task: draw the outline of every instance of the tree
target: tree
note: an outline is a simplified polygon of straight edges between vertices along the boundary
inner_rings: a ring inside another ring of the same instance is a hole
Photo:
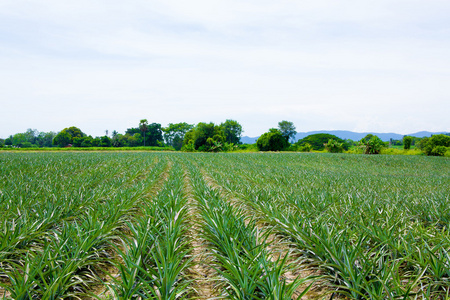
[[[367,136],[362,139],[361,138],[360,144],[361,148],[363,148],[364,153],[367,154],[379,154],[384,146],[384,144],[382,140],[378,137],[376,135],[368,134]]]
[[[173,138],[172,145],[172,147],[176,150],[180,150],[182,148],[183,144],[183,138],[181,136],[177,135]]]
[[[413,141],[412,137],[408,136],[404,136],[403,139],[403,145],[405,150],[409,150],[411,147],[412,139]]]
[[[13,144],[13,137],[11,134],[11,136],[5,139],[5,145],[10,146],[14,145]]]
[[[211,151],[222,148],[219,146],[225,144],[225,138],[224,133],[221,127],[216,125],[213,122],[207,123],[200,122],[193,128],[186,133],[184,138],[183,145],[187,147],[192,143],[194,149],[201,151]]]
[[[13,145],[17,147],[21,147],[27,142],[29,142],[29,136],[25,133],[15,133],[13,137]]]
[[[127,139],[125,135],[119,134],[115,134],[111,142],[112,146],[115,147],[127,147],[128,145]]]
[[[286,136],[283,136],[280,130],[273,128],[259,137],[256,143],[259,150],[262,151],[279,151],[283,150],[288,147],[288,142],[285,137]]]
[[[148,130],[148,123],[147,119],[142,119],[141,121],[140,119],[139,128],[142,133],[143,133],[144,141],[144,147],[145,145],[145,135]]]
[[[243,132],[242,127],[237,121],[229,119],[226,120],[226,121],[220,124],[220,126],[224,132],[225,140],[227,143],[234,144],[236,145],[240,143],[241,136],[242,132]]]
[[[162,129],[161,124],[157,123],[153,123],[151,124],[147,124],[147,130],[145,134],[145,145],[148,146],[159,146],[160,143],[163,142]],[[130,135],[131,136],[136,135],[134,134],[139,133],[139,136],[143,137],[143,135],[141,135],[142,131],[138,128],[128,128],[125,133]],[[138,146],[143,145],[144,140],[142,138],[141,142],[143,142],[136,146]]]
[[[57,145],[60,147],[64,147],[68,145],[72,142],[72,136],[67,132],[63,130],[64,131],[62,131],[56,135],[52,142],[54,144],[52,145]]]
[[[447,150],[450,150],[450,136],[442,134],[436,134],[438,135],[434,135],[429,138],[424,138],[418,143],[418,147],[423,151],[424,151],[426,155],[439,156],[444,156]]]
[[[56,135],[56,133],[51,131],[49,132],[40,132],[37,138],[37,143],[39,146],[40,147],[52,147],[52,143],[53,139]]]
[[[86,136],[80,129],[74,126],[68,128],[66,128],[56,135],[55,138],[59,135],[63,133],[67,133],[70,137],[70,140],[65,146],[69,144],[73,144],[74,137],[75,138],[81,138]],[[60,145],[60,143],[53,143],[54,139],[53,138],[52,144],[55,145]],[[61,136],[57,139],[59,140],[61,137]]]
[[[318,133],[320,134],[316,134],[310,135],[300,140],[296,143],[297,148],[299,148],[306,144],[310,144],[311,145],[313,150],[319,151],[324,150],[325,146],[326,143],[331,139],[337,142],[342,144],[344,150],[348,150],[348,144],[342,139],[334,135],[322,133]]]
[[[67,128],[63,129],[63,130],[71,135],[72,139],[75,137],[82,137],[86,136],[80,129],[74,126]]]
[[[182,144],[185,134],[194,127],[194,125],[184,122],[182,123],[169,123],[167,127],[161,129],[164,133],[164,139],[166,144],[172,146],[174,146],[175,149],[180,150],[174,145],[176,140],[178,146],[180,143],[180,139]]]
[[[296,134],[297,134],[296,129],[296,128],[293,123],[293,122],[282,120],[284,121],[279,122],[278,125],[279,130],[287,142],[294,139]]]
[[[149,147],[150,146],[160,146],[163,142],[163,135],[162,128],[161,124],[157,123],[151,123],[148,127],[147,139]]]
[[[111,147],[111,139],[106,135],[102,137],[101,136],[101,141],[100,146],[103,147]]]

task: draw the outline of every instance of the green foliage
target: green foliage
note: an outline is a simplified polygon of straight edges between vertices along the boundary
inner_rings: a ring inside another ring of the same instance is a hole
[[[442,134],[437,134],[439,135],[433,135],[432,137],[428,138],[424,138],[418,143],[418,147],[427,155],[436,156],[444,156],[447,150],[450,146],[450,136]]]
[[[412,137],[408,136],[404,136],[403,139],[403,145],[405,150],[409,150],[411,147],[412,139],[413,141]]]
[[[160,123],[153,123],[145,126],[146,131],[145,132],[145,138],[146,140],[145,145],[148,146],[158,146],[158,141],[163,142],[162,128]],[[139,140],[137,145],[139,146],[144,145],[144,141],[143,136],[144,138],[144,132],[139,128],[128,128],[125,133],[129,135],[130,136],[134,136],[138,133],[140,135],[135,137],[138,141]],[[136,141],[135,139],[131,142],[135,143]],[[142,121],[146,121],[145,118],[144,120],[140,120]]]
[[[67,132],[63,130],[64,131],[62,131],[56,135],[52,142],[53,145],[56,145],[60,147],[65,147],[72,143],[72,136]]]
[[[312,145],[306,142],[307,143],[305,143],[301,145],[297,146],[297,150],[301,152],[311,152],[313,149]]]
[[[325,148],[328,152],[335,153],[341,153],[344,151],[343,144],[344,143],[339,143],[339,142],[333,139],[329,139],[327,144],[325,144]]]
[[[7,146],[12,146],[13,144],[13,140],[12,136],[7,138],[6,137],[4,144]]]
[[[76,137],[81,137],[86,136],[80,129],[74,126],[67,128],[63,129],[63,130],[71,135],[72,139]]]
[[[101,142],[99,146],[104,147],[111,147],[111,140],[108,136],[105,136],[101,137]]]
[[[127,137],[125,135],[121,134],[115,134],[112,139],[111,142],[111,146],[114,147],[125,147],[129,146],[128,143]]]
[[[193,128],[186,133],[184,138],[183,145],[186,145],[185,149],[191,149],[191,146],[187,146],[192,143],[195,150],[202,151],[219,151],[223,146],[225,142],[226,138],[223,131],[221,127],[216,125],[213,123],[206,123],[200,122]]]
[[[143,134],[144,140],[143,138],[144,144],[145,147],[145,141],[146,133],[149,129],[148,127],[148,123],[147,119],[141,119],[139,125],[139,129]]]
[[[194,125],[185,122],[181,123],[169,123],[167,127],[161,129],[164,133],[164,139],[166,144],[169,145],[173,146],[176,150],[180,150],[182,147],[184,137],[186,133],[194,127]]]
[[[52,141],[56,134],[56,133],[51,131],[49,132],[40,132],[38,136],[37,137],[36,142],[39,146],[40,147],[51,147],[52,145]]]
[[[361,139],[360,144],[360,146],[363,150],[364,154],[379,154],[383,148],[385,146],[383,141],[378,137],[374,135],[370,134],[368,134],[365,138]]]
[[[311,145],[313,150],[315,150],[319,151],[324,150],[325,146],[326,143],[331,139],[332,139],[337,142],[343,144],[343,148],[344,150],[348,150],[348,145],[345,141],[334,135],[329,134],[319,133],[320,134],[316,134],[310,135],[300,140],[295,144],[300,147],[306,144],[307,143]]]
[[[64,147],[70,144],[73,144],[75,138],[82,138],[86,136],[80,129],[74,126],[67,128],[64,129],[56,135],[53,139],[52,143],[53,145],[57,145],[61,147]]]
[[[448,147],[442,146],[436,146],[433,148],[432,149],[430,154],[434,156],[444,156],[448,149]]]
[[[288,146],[288,142],[281,132],[277,129],[272,128],[268,131],[270,132],[265,133],[258,138],[257,142],[257,146],[260,151],[281,151],[287,148]]]
[[[194,141],[190,139],[188,143],[183,143],[183,145],[181,149],[182,151],[189,152],[194,152],[196,150],[194,145]]]
[[[278,123],[278,128],[281,133],[286,140],[288,142],[294,139],[296,134],[297,134],[296,129],[293,122],[292,122],[284,120]]]
[[[225,137],[225,142],[236,145],[240,143],[241,136],[243,129],[242,131],[242,126],[236,121],[235,120],[227,119],[226,121],[220,124],[220,126],[223,131],[223,133]]]

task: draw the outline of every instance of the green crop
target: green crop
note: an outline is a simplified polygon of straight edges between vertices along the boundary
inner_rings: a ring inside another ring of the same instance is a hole
[[[412,156],[369,156],[342,154],[306,153],[239,154],[116,152],[90,153],[86,152],[24,153],[0,153],[0,294],[6,299],[188,299],[197,297],[192,282],[206,280],[215,282],[214,297],[233,299],[291,299],[304,297],[314,285],[315,276],[322,282],[323,297],[358,299],[448,299],[450,291],[450,162],[447,158]],[[195,261],[192,249],[193,239],[199,236],[205,242],[206,262],[216,275],[212,278],[197,278],[190,271]],[[289,249],[281,254],[276,252],[276,236],[286,241]],[[316,275],[311,277],[287,276],[305,270]],[[188,190],[193,193],[194,199],[188,199]],[[198,234],[191,226],[198,223]]]

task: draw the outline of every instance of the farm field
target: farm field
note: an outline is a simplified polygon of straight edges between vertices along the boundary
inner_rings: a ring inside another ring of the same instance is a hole
[[[436,157],[333,154],[321,153],[240,153],[235,154],[114,152],[100,153],[0,153],[0,299],[209,299],[213,298],[242,299],[449,299],[450,293],[450,159]]]

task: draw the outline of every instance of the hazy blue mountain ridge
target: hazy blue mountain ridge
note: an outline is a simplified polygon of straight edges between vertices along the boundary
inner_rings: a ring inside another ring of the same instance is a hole
[[[404,134],[392,133],[387,133],[365,132],[361,133],[349,131],[341,130],[323,130],[319,131],[301,132],[296,134],[295,142],[309,135],[323,133],[331,134],[343,139],[350,139],[356,141],[360,140],[368,134],[372,134],[377,136],[384,141],[389,141],[391,138],[395,140],[399,140],[403,138]],[[438,132],[420,131],[420,132],[405,134],[409,136],[420,137],[429,137],[432,135],[445,133],[447,132]],[[245,144],[251,144],[256,142],[259,137],[251,137],[245,136],[241,138],[241,142]]]

